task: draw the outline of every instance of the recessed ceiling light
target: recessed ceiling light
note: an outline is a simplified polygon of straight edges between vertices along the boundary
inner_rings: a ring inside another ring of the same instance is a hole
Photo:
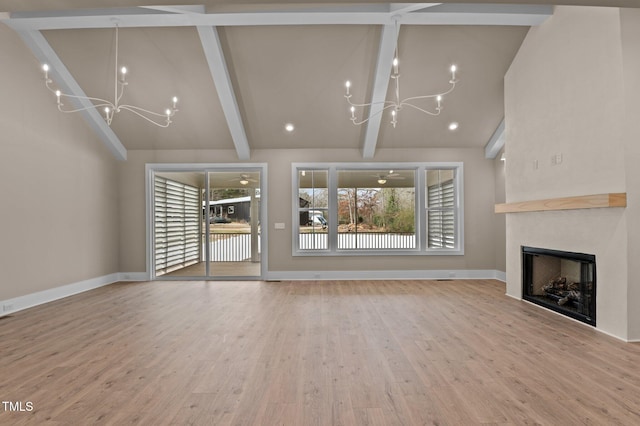
[[[450,131],[453,131],[457,129],[459,125],[457,122],[454,122],[450,123],[448,127]]]
[[[293,124],[291,123],[287,123],[285,126],[285,130],[289,132],[292,132],[295,128]]]

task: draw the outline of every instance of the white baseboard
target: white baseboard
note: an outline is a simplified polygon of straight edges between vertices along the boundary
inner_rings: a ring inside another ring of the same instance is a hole
[[[118,275],[118,281],[125,282],[129,282],[148,281],[151,279],[149,274],[145,272],[119,272]]]
[[[384,280],[393,279],[397,280],[408,279],[423,279],[427,280],[448,279],[499,279],[499,271],[493,270],[383,270],[381,271],[371,270],[365,271],[267,271],[266,280],[377,280]]]
[[[266,280],[346,280],[423,279],[427,280],[448,279],[500,279],[502,272],[494,270],[409,270],[405,271],[391,270],[383,271],[268,271]],[[118,282],[147,281],[151,278],[147,272],[119,272],[74,283],[10,299],[0,301],[0,316],[6,315],[83,292]]]
[[[495,272],[495,279],[499,280],[506,283],[506,272],[497,270]]]
[[[29,294],[6,300],[0,301],[0,316],[6,315],[42,304],[83,292],[114,283],[119,281],[119,272],[82,281]]]

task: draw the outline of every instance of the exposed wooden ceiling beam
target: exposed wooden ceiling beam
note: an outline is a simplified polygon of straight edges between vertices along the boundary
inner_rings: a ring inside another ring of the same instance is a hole
[[[120,27],[207,26],[322,25],[384,25],[397,21],[401,24],[424,25],[521,25],[526,26],[537,25],[553,13],[553,6],[509,5],[442,5],[435,7],[428,7],[435,4],[425,3],[420,5],[420,9],[409,13],[399,13],[389,8],[382,8],[377,5],[323,8],[314,11],[300,10],[268,12],[208,13],[185,13],[181,10],[138,8],[79,10],[40,13],[30,12],[12,13],[10,20],[13,28],[45,30],[83,28],[109,28],[114,26],[114,18]]]
[[[216,89],[236,150],[239,160],[249,160],[250,156],[250,148],[232,84],[216,28],[209,26],[198,26],[197,28],[203,48]]]
[[[389,5],[389,11],[395,14],[412,12],[435,6],[442,4],[443,3],[393,3]]]
[[[394,24],[388,24],[383,27],[374,77],[374,81],[368,120],[366,126],[362,155],[366,159],[370,159],[374,157],[381,124],[382,114],[391,74],[391,68],[397,42],[398,32],[398,27]]]
[[[522,26],[538,26],[553,14],[553,7],[548,5],[533,6],[484,4],[443,4],[435,8],[420,10],[404,15],[400,23],[415,25],[499,25]]]
[[[117,20],[119,27],[148,27],[193,26],[197,28],[210,69],[239,158],[245,160],[250,158],[250,149],[227,67],[215,26],[273,25],[382,25],[383,29],[376,66],[371,102],[375,104],[370,109],[363,144],[363,158],[374,157],[381,121],[381,114],[388,87],[393,56],[397,40],[397,30],[400,24],[425,25],[514,25],[525,26],[538,25],[553,14],[553,6],[452,4],[430,3],[396,3],[387,4],[344,5],[320,6],[310,9],[294,9],[262,12],[204,13],[206,9],[201,6],[159,6],[84,10],[76,9],[59,12],[21,12],[11,14],[9,19],[0,18],[20,33],[34,51],[44,49],[45,53],[38,53],[57,70],[64,70],[68,75],[63,78],[76,87],[72,92],[77,94],[80,88],[66,68],[58,66],[52,58],[57,55],[38,31],[43,30],[81,28],[111,28]],[[103,140],[116,152],[116,156],[126,158],[126,151],[118,139],[97,112],[87,112],[87,118]],[[46,46],[26,40],[31,36],[42,39]]]
[[[505,143],[504,135],[505,129],[505,122],[503,117],[501,122],[494,132],[488,143],[486,144],[485,149],[485,158],[490,159],[494,159],[503,147],[504,147]]]

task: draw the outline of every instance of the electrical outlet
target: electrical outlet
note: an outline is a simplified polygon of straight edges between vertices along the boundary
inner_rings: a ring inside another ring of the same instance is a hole
[[[533,160],[533,169],[536,170],[538,169],[538,160]]]

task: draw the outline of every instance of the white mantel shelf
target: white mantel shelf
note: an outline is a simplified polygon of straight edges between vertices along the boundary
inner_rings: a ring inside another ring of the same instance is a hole
[[[626,207],[626,193],[607,193],[603,194],[598,194],[579,196],[527,201],[511,203],[495,204],[495,213],[516,213],[540,211],[549,211],[598,208]]]

